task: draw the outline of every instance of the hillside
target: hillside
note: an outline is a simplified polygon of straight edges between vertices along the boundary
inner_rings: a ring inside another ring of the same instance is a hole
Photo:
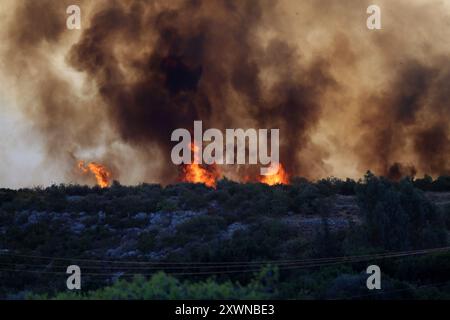
[[[313,183],[300,179],[289,185],[240,184],[225,180],[219,182],[216,190],[203,185],[183,184],[169,186],[149,185],[126,187],[116,184],[106,189],[77,186],[55,186],[43,189],[1,190],[0,233],[0,296],[18,299],[30,294],[52,294],[65,291],[65,268],[70,264],[78,264],[83,271],[83,290],[94,290],[112,285],[119,279],[131,280],[133,276],[140,274],[149,277],[161,270],[181,281],[178,286],[186,286],[213,277],[218,285],[225,283],[249,285],[254,281],[254,273],[265,268],[275,268],[271,274],[279,278],[267,297],[306,298],[329,298],[349,292],[357,293],[362,290],[359,286],[363,271],[372,260],[361,259],[348,263],[309,265],[297,261],[321,261],[326,258],[418,250],[445,247],[450,223],[450,192],[421,191],[409,180],[396,183],[372,176],[368,176],[361,182],[330,180]],[[415,286],[450,280],[445,272],[450,266],[441,262],[450,259],[447,251],[439,252],[430,257],[425,255],[406,259],[387,259],[376,262],[384,265],[389,275],[385,278],[386,288],[400,286],[403,291],[397,298],[429,297],[415,290]],[[448,297],[448,287],[434,289],[433,297]],[[409,277],[401,270],[416,265],[419,275]],[[342,283],[342,277],[352,279],[347,286]]]

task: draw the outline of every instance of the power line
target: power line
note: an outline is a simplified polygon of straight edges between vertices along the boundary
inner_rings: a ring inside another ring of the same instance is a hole
[[[0,255],[33,259],[39,259],[57,261],[75,261],[91,263],[99,263],[125,265],[138,266],[170,266],[174,265],[191,266],[197,266],[201,267],[210,266],[234,266],[238,267],[247,266],[269,264],[289,264],[308,263],[321,262],[344,261],[351,261],[361,259],[379,259],[397,256],[419,255],[429,253],[446,251],[450,250],[450,246],[444,247],[416,250],[402,251],[350,256],[345,256],[325,258],[302,259],[298,260],[277,260],[255,261],[205,262],[172,262],[156,261],[152,262],[144,261],[130,261],[108,260],[73,258],[56,257],[20,254],[16,253],[8,253],[0,252]]]
[[[261,265],[265,265],[272,264],[280,266],[294,266],[301,265],[306,267],[317,262],[325,264],[331,262],[345,263],[352,262],[361,262],[370,260],[391,258],[416,255],[419,255],[444,251],[443,249],[430,249],[428,250],[424,250],[404,252],[380,254],[360,256],[349,256],[344,258],[331,258],[315,259],[299,260],[299,262],[292,261],[286,262],[283,261],[279,262],[273,261],[270,263],[258,263]],[[114,269],[123,270],[138,270],[185,269],[215,269],[234,268],[257,267],[258,264],[232,264],[228,265],[224,264],[216,265],[191,265],[188,263],[185,265],[151,265],[147,266],[143,265],[139,266],[132,265],[128,266],[117,266],[83,265],[83,269],[105,269],[116,270]],[[65,266],[59,265],[54,266],[49,264],[36,264],[18,263],[0,262],[0,265],[15,266],[21,266],[37,268],[65,268]]]
[[[436,248],[423,250],[407,251],[387,254],[383,254],[359,256],[350,256],[343,260],[325,261],[318,261],[317,263],[313,263],[316,259],[302,260],[303,263],[293,263],[287,264],[273,263],[281,270],[290,270],[305,269],[315,267],[322,267],[342,264],[362,262],[377,259],[395,258],[439,252],[448,250],[450,247],[443,248]],[[205,269],[212,268],[213,266],[200,266],[164,267],[141,267],[134,269],[147,271],[150,270],[155,270],[155,272],[147,273],[125,273],[131,267],[125,267],[119,270],[124,273],[120,276],[133,276],[140,275],[147,276],[152,275],[158,271],[162,271],[173,270],[171,271],[165,272],[170,275],[209,275],[222,274],[245,273],[252,273],[260,271],[260,268],[256,269],[257,265],[243,265],[244,270],[240,269],[236,270],[223,270],[228,268],[236,268],[236,265],[228,266],[221,266],[215,266],[213,268],[221,268],[222,270],[212,271],[204,271],[180,272],[174,270],[190,269]],[[66,274],[65,272],[51,271],[41,270],[43,271],[34,270],[20,269],[0,268],[0,271],[9,272],[28,272],[48,274]],[[83,275],[96,276],[117,276],[119,272],[114,273],[106,272],[87,272]],[[85,266],[81,269],[95,269],[94,267]],[[27,266],[26,264],[9,264],[12,265]],[[103,269],[112,270],[111,267],[104,267]],[[28,265],[32,267],[36,267],[36,265]],[[335,258],[325,258],[328,259],[337,259]]]

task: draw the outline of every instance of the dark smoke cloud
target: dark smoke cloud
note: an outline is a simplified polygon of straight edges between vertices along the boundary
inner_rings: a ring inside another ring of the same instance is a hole
[[[372,111],[361,115],[363,129],[366,133],[361,143],[361,151],[366,163],[374,163],[374,169],[389,177],[397,179],[403,176],[414,176],[418,169],[422,172],[434,174],[446,174],[450,167],[449,160],[449,137],[448,137],[450,118],[448,114],[447,86],[440,80],[442,77],[447,78],[447,71],[441,67],[450,67],[450,60],[438,66],[427,66],[415,61],[407,61],[398,71],[395,81],[389,85],[388,89],[380,94],[375,96],[367,104]],[[416,158],[413,164],[398,163],[405,153],[412,153]]]
[[[438,41],[448,36],[441,28],[448,17],[443,4],[429,4],[422,1],[381,1],[383,12],[383,31],[372,32],[365,29],[366,9],[371,2],[342,0],[292,1],[249,0],[241,1],[216,0],[158,1],[77,1],[83,9],[83,29],[75,35],[65,29],[65,8],[74,1],[23,1],[15,5],[14,18],[8,21],[7,49],[1,54],[5,71],[15,82],[23,111],[45,138],[49,162],[66,168],[71,180],[74,160],[84,151],[101,147],[105,149],[97,160],[112,166],[117,178],[135,182],[153,179],[162,182],[173,182],[179,173],[170,160],[170,134],[176,128],[192,128],[194,120],[202,120],[205,128],[281,128],[281,160],[289,174],[317,178],[329,175],[358,177],[369,169],[394,179],[404,176],[428,173],[436,175],[450,172],[449,153],[450,149],[449,114],[450,47]],[[72,78],[54,66],[54,52],[64,57],[67,70],[77,73],[79,85],[75,91]],[[243,177],[256,169],[244,167],[230,173]],[[131,167],[139,169],[131,180]],[[41,23],[35,23],[35,17],[42,17]]]
[[[240,2],[220,1],[185,1],[180,7],[146,10],[143,2],[136,1],[125,4],[117,3],[96,14],[92,19],[91,26],[72,49],[69,58],[70,64],[96,80],[101,94],[108,106],[111,119],[125,141],[139,146],[154,142],[163,149],[166,156],[170,154],[170,133],[177,128],[191,128],[195,120],[203,120],[204,126],[237,127],[232,115],[244,112],[258,128],[281,128],[283,140],[282,159],[289,172],[305,172],[307,167],[298,162],[294,150],[301,151],[308,138],[309,129],[314,127],[320,116],[320,94],[335,82],[328,73],[328,63],[320,60],[304,69],[296,62],[299,58],[294,48],[276,38],[263,48],[256,39],[259,26],[265,21],[263,12],[270,12],[274,6],[273,1],[244,1]],[[269,68],[278,79],[271,87],[264,89],[260,73]],[[143,52],[128,51],[120,57],[114,54],[121,46],[145,47],[148,40],[153,39],[149,49]],[[231,90],[239,95],[244,103],[235,105],[225,105],[219,101],[226,99]],[[228,115],[217,122],[212,122],[212,117],[225,113],[225,107]],[[128,64],[126,74],[120,68],[123,63]]]
[[[449,159],[450,149],[450,140],[448,132],[449,126],[449,121],[447,121],[434,124],[433,126],[417,133],[415,137],[414,144],[415,151],[419,154],[420,162],[424,167],[424,172],[429,172],[437,174],[437,173],[449,175],[450,173]]]

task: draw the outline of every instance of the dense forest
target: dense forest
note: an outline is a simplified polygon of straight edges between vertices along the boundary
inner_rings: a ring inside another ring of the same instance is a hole
[[[302,178],[291,179],[291,184],[271,186],[259,183],[240,184],[226,179],[219,181],[215,189],[204,185],[183,183],[166,186],[147,184],[136,186],[123,186],[116,182],[109,188],[68,185],[16,190],[0,189],[0,298],[13,299],[41,298],[80,299],[295,299],[450,299],[450,252],[447,246],[450,227],[450,177],[414,179],[406,177],[398,182],[368,173],[359,181],[330,178],[312,182]],[[70,265],[79,265],[82,271],[82,291],[69,291],[66,287],[66,268]],[[380,266],[382,273],[382,290],[369,291],[366,286],[366,268],[373,264]]]

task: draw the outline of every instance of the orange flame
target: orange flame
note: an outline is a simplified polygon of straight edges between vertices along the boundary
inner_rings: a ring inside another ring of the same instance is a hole
[[[180,180],[184,182],[195,183],[203,183],[209,187],[216,187],[216,182],[220,177],[220,173],[217,168],[216,164],[210,165],[200,165],[199,157],[198,153],[199,149],[193,142],[191,148],[194,154],[194,160],[192,164],[183,165],[183,174]]]
[[[97,183],[101,188],[105,188],[111,185],[111,172],[103,165],[93,162],[91,162],[86,165],[84,161],[79,161],[78,163],[78,167],[83,173],[87,173],[91,172],[95,176]]]
[[[279,167],[278,172],[275,173],[271,175],[261,176],[260,181],[259,179],[260,182],[271,186],[273,185],[284,184],[288,184],[289,182],[289,177],[283,166],[280,163]]]

